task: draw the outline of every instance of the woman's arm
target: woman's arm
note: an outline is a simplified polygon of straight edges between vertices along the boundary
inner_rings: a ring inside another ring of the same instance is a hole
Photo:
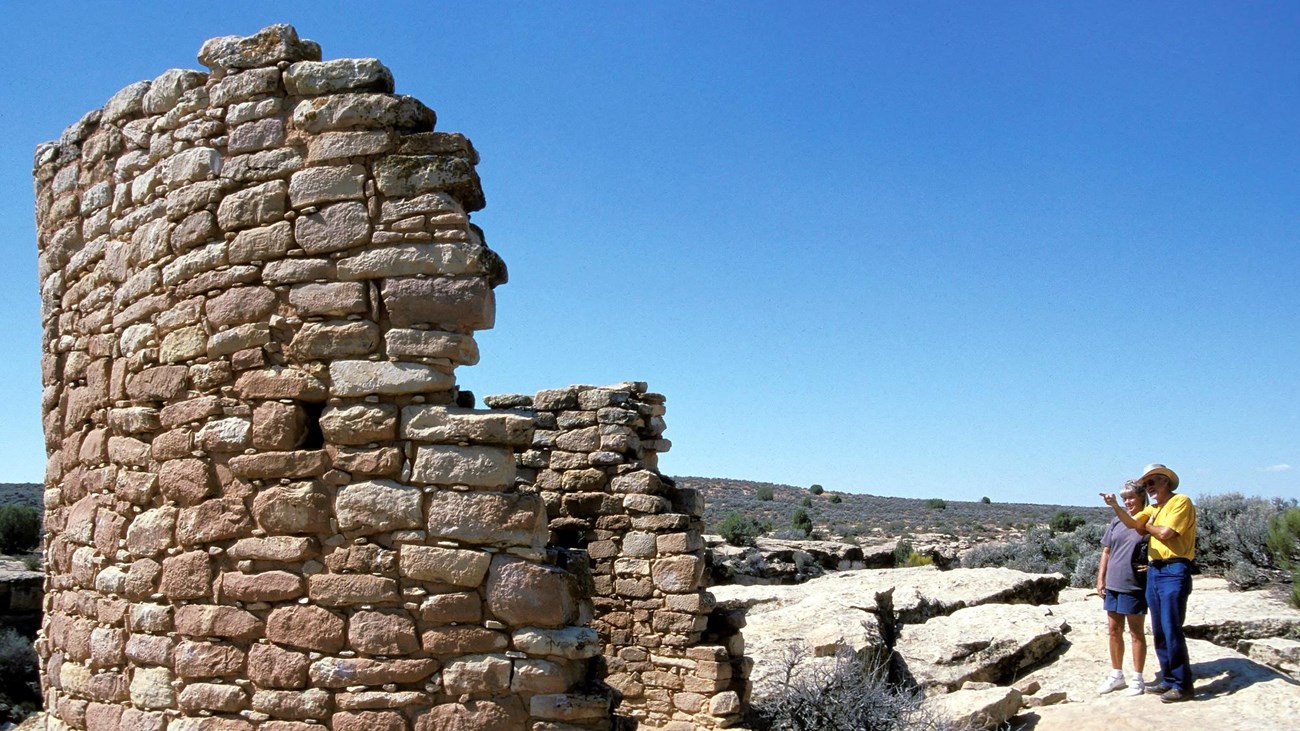
[[[1099,563],[1098,574],[1096,588],[1098,595],[1105,596],[1105,580],[1110,552],[1109,547],[1103,547]]]
[[[1103,501],[1113,509],[1116,515],[1124,525],[1141,533],[1146,531],[1146,524],[1137,520],[1130,515],[1127,510],[1118,500],[1114,494],[1104,493],[1100,493]]]

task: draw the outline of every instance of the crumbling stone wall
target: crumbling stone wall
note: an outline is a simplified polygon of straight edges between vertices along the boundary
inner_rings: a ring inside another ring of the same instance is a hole
[[[517,454],[520,478],[531,481],[546,502],[552,544],[584,550],[592,575],[593,628],[599,633],[603,648],[600,675],[616,692],[616,717],[646,727],[686,730],[732,726],[739,722],[748,693],[749,660],[743,656],[742,619],[732,613],[716,612],[713,595],[704,588],[703,497],[693,490],[682,489],[657,471],[658,455],[671,447],[664,437],[665,398],[647,391],[646,383],[625,383],[607,387],[575,386],[527,395],[488,396],[484,402],[491,407],[535,417],[537,425],[530,449]]]
[[[472,333],[493,325],[493,287],[505,281],[505,269],[468,216],[483,206],[472,145],[461,135],[433,132],[434,113],[412,97],[395,95],[389,70],[372,58],[321,62],[319,47],[280,25],[246,38],[218,38],[204,44],[198,58],[211,72],[174,70],[128,87],[38,151],[35,166],[42,305],[48,580],[39,652],[51,728],[191,731],[417,729],[598,729],[609,727],[608,695],[582,691],[589,660],[601,650],[573,575],[550,563],[544,500],[517,485],[514,453],[534,442],[530,416],[462,409],[452,370],[478,358]]]

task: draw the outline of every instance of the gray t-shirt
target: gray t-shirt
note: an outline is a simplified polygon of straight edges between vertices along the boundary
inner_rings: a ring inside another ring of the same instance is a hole
[[[1102,546],[1110,551],[1106,570],[1105,585],[1107,589],[1120,592],[1145,591],[1145,576],[1139,578],[1134,570],[1134,560],[1145,562],[1145,550],[1139,547],[1144,537],[1136,531],[1124,525],[1118,518],[1114,518],[1106,530],[1102,539]],[[1143,553],[1139,556],[1135,554],[1139,551]]]

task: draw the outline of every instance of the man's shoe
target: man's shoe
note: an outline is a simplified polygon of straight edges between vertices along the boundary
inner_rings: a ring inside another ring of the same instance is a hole
[[[1162,695],[1174,688],[1166,682],[1162,680],[1154,684],[1145,686],[1145,692],[1149,694],[1158,694]]]
[[[1140,675],[1136,675],[1128,682],[1128,690],[1123,694],[1126,696],[1138,696],[1143,695],[1145,688],[1144,678]]]
[[[1122,672],[1116,671],[1117,674],[1111,674],[1099,684],[1096,690],[1099,695],[1108,693],[1115,690],[1126,687],[1126,683],[1123,676]]]
[[[1176,688],[1172,688],[1159,696],[1162,703],[1171,703],[1191,700],[1193,696],[1192,692],[1183,690]]]

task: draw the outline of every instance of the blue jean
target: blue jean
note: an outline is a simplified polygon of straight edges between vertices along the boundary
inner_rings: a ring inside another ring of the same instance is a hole
[[[1153,561],[1149,568],[1147,590],[1147,598],[1155,649],[1164,683],[1187,692],[1192,692],[1193,680],[1184,630],[1187,602],[1192,589],[1191,564],[1187,560],[1176,559],[1166,562]]]

